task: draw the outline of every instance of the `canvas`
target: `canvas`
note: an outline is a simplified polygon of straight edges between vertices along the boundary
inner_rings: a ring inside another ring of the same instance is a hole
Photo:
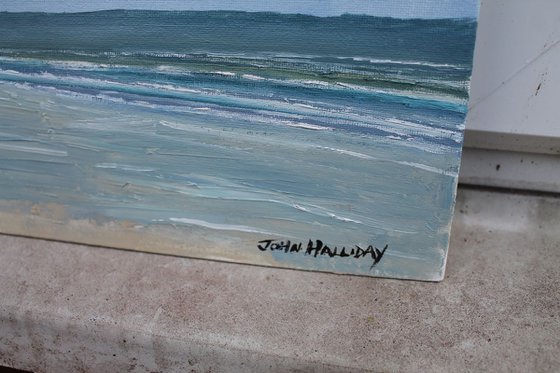
[[[437,281],[444,276],[460,159],[479,6],[475,0],[285,1],[226,0],[45,2],[35,1],[0,1],[0,232],[189,257],[349,274]]]

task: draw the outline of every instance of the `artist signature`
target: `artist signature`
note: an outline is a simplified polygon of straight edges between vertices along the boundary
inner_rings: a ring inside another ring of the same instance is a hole
[[[388,247],[388,244],[381,250],[371,244],[365,249],[357,245],[349,249],[343,246],[340,250],[337,246],[331,248],[323,243],[320,239],[314,242],[310,239],[305,248],[302,242],[297,243],[293,243],[289,240],[268,239],[259,241],[257,246],[260,251],[283,251],[286,253],[298,253],[302,252],[306,255],[312,255],[313,257],[322,256],[328,256],[332,258],[338,257],[339,258],[352,257],[356,259],[365,258],[369,255],[373,262],[369,270],[373,269],[376,264],[380,262],[384,254]]]

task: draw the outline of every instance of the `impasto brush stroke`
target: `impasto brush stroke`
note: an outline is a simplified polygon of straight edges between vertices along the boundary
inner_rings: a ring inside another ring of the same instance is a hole
[[[85,228],[75,222],[84,222],[94,229],[118,223],[120,229],[161,238],[162,248],[173,236],[184,244],[178,254],[344,273],[435,280],[443,278],[461,150],[476,27],[476,19],[400,19],[348,14],[333,17],[234,11],[150,11],[117,10],[86,13],[0,13],[0,210],[4,217],[25,215],[50,221],[63,238],[96,244],[108,242],[67,233]],[[274,241],[283,249],[287,242],[308,244],[315,248],[319,242],[330,249],[316,255],[294,255],[288,250],[270,250]],[[348,251],[371,247],[373,262],[339,254],[344,246]],[[115,247],[138,248],[130,244],[108,241]],[[5,220],[1,228],[12,233],[15,228]],[[270,242],[266,250],[258,250],[259,242]]]

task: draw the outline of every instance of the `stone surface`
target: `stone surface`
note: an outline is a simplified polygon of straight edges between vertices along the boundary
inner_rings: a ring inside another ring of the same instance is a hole
[[[121,372],[218,371],[423,371],[446,372],[455,370],[520,372],[559,371],[560,362],[560,199],[549,196],[530,196],[465,189],[460,190],[453,228],[446,278],[441,284],[337,275],[205,261],[0,235],[0,364],[38,372],[85,371]]]

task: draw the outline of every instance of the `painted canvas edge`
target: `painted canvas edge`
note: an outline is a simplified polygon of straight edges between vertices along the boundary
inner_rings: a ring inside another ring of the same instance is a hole
[[[236,264],[253,265],[294,270],[300,270],[330,273],[340,275],[361,276],[382,279],[396,279],[433,282],[439,282],[444,280],[447,256],[447,250],[438,269],[431,273],[408,273],[411,275],[352,273],[342,272],[334,270],[325,270],[294,265],[275,260],[270,256],[255,255],[252,251],[244,250],[238,250],[232,251],[231,242],[217,238],[215,244],[192,246],[186,244],[188,236],[178,235],[182,233],[172,227],[166,227],[161,231],[153,230],[149,232],[135,226],[133,222],[112,222],[100,225],[90,220],[76,220],[64,221],[52,219],[53,210],[60,211],[61,206],[40,206],[26,202],[24,204],[34,210],[33,214],[15,212],[7,213],[0,210],[0,232],[4,234],[84,245],[95,246],[104,248],[175,256],[203,260],[212,260]]]
[[[74,220],[66,221],[53,218],[56,214],[56,210],[65,206],[31,206],[29,202],[23,202],[24,206],[29,205],[29,213],[13,210],[9,212],[0,211],[0,231],[9,234],[17,235],[114,248],[202,259],[206,259],[293,269],[340,273],[335,271],[325,271],[320,269],[303,267],[299,268],[291,264],[286,264],[249,252],[231,251],[231,247],[225,244],[221,245],[215,242],[206,246],[193,246],[186,243],[184,239],[173,239],[174,234],[179,233],[171,228],[165,228],[160,232],[156,230],[150,232],[137,227],[133,222],[113,222],[99,225],[97,222],[89,220]],[[449,232],[441,266],[437,270],[430,274],[403,276],[393,274],[387,275],[349,274],[374,277],[384,277],[426,281],[439,281],[444,280],[450,240]],[[456,179],[450,208],[452,213],[455,209],[457,190],[457,181]],[[452,219],[447,229],[450,233]],[[7,201],[0,200],[0,204]]]

